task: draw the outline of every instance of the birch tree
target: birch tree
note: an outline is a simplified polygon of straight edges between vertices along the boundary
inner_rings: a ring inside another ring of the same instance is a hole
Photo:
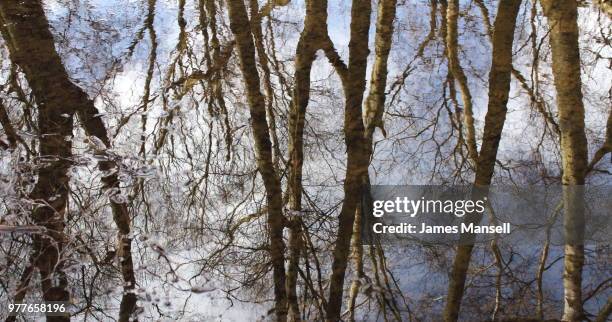
[[[489,75],[489,99],[483,134],[483,141],[476,166],[476,172],[474,185],[477,189],[487,187],[491,182],[493,176],[497,153],[506,117],[512,68],[512,51],[516,21],[521,2],[520,0],[500,1],[494,27],[492,41],[493,45],[492,54],[492,63]],[[449,277],[448,295],[444,313],[444,321],[458,321],[461,299],[464,293],[465,283],[473,248],[473,244],[458,246]]]
[[[563,171],[562,181],[564,188],[563,206],[565,214],[564,223],[567,242],[565,248],[563,281],[564,291],[564,306],[562,320],[567,321],[578,321],[583,319],[582,286],[582,271],[584,263],[584,247],[583,243],[584,231],[584,192],[581,186],[585,185],[585,176],[588,165],[587,146],[587,141],[585,133],[585,111],[582,99],[582,87],[580,65],[580,55],[578,43],[579,33],[577,22],[578,15],[576,2],[567,0],[559,1],[552,1],[544,0],[542,5],[550,27],[550,41],[552,52],[552,64],[561,136],[562,167]]]
[[[375,129],[379,128],[386,137],[386,132],[384,128],[383,117],[386,98],[386,91],[388,68],[388,60],[391,48],[394,31],[394,23],[396,12],[397,0],[382,0],[378,3],[375,40],[375,56],[370,81],[370,89],[365,102],[364,120],[366,156],[370,162],[373,152],[373,137]],[[355,321],[355,306],[362,280],[365,276],[363,258],[363,247],[361,237],[362,217],[363,215],[361,209],[357,209],[353,228],[352,251],[352,256],[355,268],[355,274],[349,291],[348,308],[350,321]],[[363,177],[364,193],[368,193],[370,182],[368,172]]]
[[[349,47],[349,61],[346,69],[337,68],[340,72],[345,99],[344,131],[347,150],[347,167],[344,184],[344,199],[338,220],[338,228],[333,255],[332,272],[330,278],[330,287],[326,321],[339,321],[341,312],[344,288],[344,280],[350,249],[350,244],[355,217],[355,213],[360,202],[363,189],[362,179],[367,173],[369,159],[364,135],[365,131],[362,113],[362,104],[366,83],[365,76],[369,51],[368,44],[371,15],[371,2],[367,0],[353,0],[351,10],[350,38]],[[341,74],[346,74],[345,78]]]
[[[266,118],[265,98],[260,89],[260,79],[255,60],[255,47],[251,33],[248,15],[243,0],[232,0],[227,3],[229,11],[230,27],[236,39],[236,44],[239,55],[242,76],[246,90],[255,147],[256,158],[258,170],[262,177],[266,192],[268,219],[268,232],[270,237],[269,253],[272,261],[275,299],[275,313],[277,321],[285,321],[287,317],[287,301],[285,267],[285,244],[283,238],[283,233],[285,222],[285,218],[282,211],[282,193],[280,179],[274,168],[272,157],[272,150],[268,125]]]

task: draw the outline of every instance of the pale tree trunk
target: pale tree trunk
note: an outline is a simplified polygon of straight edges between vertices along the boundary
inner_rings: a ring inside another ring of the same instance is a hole
[[[290,219],[289,226],[288,246],[289,248],[289,261],[287,271],[286,289],[288,300],[288,321],[301,321],[300,313],[297,290],[297,280],[299,268],[299,262],[303,246],[302,227],[302,222],[300,217],[297,215]]]
[[[352,259],[355,271],[354,273],[354,277],[349,290],[349,295],[347,303],[347,309],[349,313],[348,321],[355,321],[355,317],[356,301],[361,287],[362,279],[365,277],[363,261],[363,257],[364,251],[361,238],[362,215],[361,210],[358,208],[356,212],[353,230],[353,235],[351,243],[352,253]]]
[[[36,99],[39,111],[40,151],[42,157],[57,156],[60,160],[50,162],[39,174],[39,181],[33,193],[33,198],[45,200],[52,207],[40,207],[36,209],[33,216],[38,221],[45,222],[52,227],[52,235],[63,233],[63,214],[67,204],[68,178],[66,173],[70,164],[71,151],[72,119],[76,111],[87,134],[98,138],[109,148],[110,144],[106,129],[93,103],[81,89],[71,82],[57,53],[41,3],[35,0],[16,6],[11,2],[0,4],[1,22],[7,27],[2,29],[13,61],[21,67]],[[118,240],[118,250],[125,293],[122,298],[120,320],[126,322],[136,306],[136,298],[132,291],[136,287],[131,254],[130,220],[126,204],[110,200],[114,220],[119,229]],[[49,248],[41,238],[41,255],[35,261],[43,279],[43,294],[50,289],[58,291],[53,297],[67,299],[68,293],[65,289],[65,276],[61,276],[59,287],[49,287],[52,277],[50,267],[62,268],[56,251]],[[120,188],[117,174],[102,178],[105,190]],[[113,161],[100,161],[97,166],[101,171],[105,172],[117,166]],[[60,250],[64,242],[58,240],[53,248]],[[61,197],[52,201],[46,199],[56,194]]]
[[[370,142],[367,148],[371,148],[371,143],[374,131],[377,126],[382,130],[384,135],[386,135],[382,120],[386,96],[385,93],[388,70],[388,59],[391,48],[394,28],[393,27],[396,11],[397,0],[382,0],[378,3],[375,42],[375,59],[372,70],[372,74],[370,82],[370,90],[366,101],[365,116],[366,137]]]
[[[565,216],[564,221],[566,237],[563,280],[564,290],[564,307],[562,320],[567,321],[579,321],[583,319],[582,290],[582,270],[584,262],[584,248],[583,244],[584,226],[584,193],[580,186],[584,186],[586,171],[588,166],[587,143],[585,132],[585,112],[582,100],[581,65],[578,42],[579,34],[577,23],[577,2],[569,0],[543,0],[542,5],[550,27],[550,40],[552,51],[552,66],[555,86],[557,94],[556,99],[559,114],[561,135],[561,148],[563,172],[562,182],[564,186],[563,199]]]
[[[377,13],[375,42],[375,56],[370,83],[370,89],[365,105],[365,114],[364,118],[365,134],[365,146],[366,156],[369,162],[372,156],[372,144],[374,131],[378,126],[386,137],[386,134],[382,120],[386,96],[385,93],[388,70],[388,59],[391,48],[394,28],[393,23],[395,19],[397,0],[382,0],[378,2]],[[363,247],[361,238],[362,212],[359,206],[355,213],[355,219],[353,227],[353,233],[351,245],[352,251],[352,258],[355,269],[354,277],[349,292],[348,304],[349,318],[351,321],[355,321],[355,309],[356,301],[361,285],[361,281],[365,276],[363,268]],[[370,185],[368,171],[362,176],[362,185],[366,187]],[[365,191],[370,190],[364,187]]]
[[[475,184],[477,188],[487,186],[491,183],[499,144],[501,137],[506,116],[509,95],[512,65],[512,50],[516,20],[521,2],[520,0],[508,0],[500,2],[496,19],[494,24],[492,62],[489,78],[489,100],[484,129],[483,141],[476,168]],[[457,321],[459,315],[461,300],[464,293],[465,282],[473,248],[472,244],[458,246],[449,278],[448,296],[444,312],[444,321]]]
[[[367,58],[369,54],[368,42],[371,17],[371,0],[355,0],[352,2],[349,49],[349,63],[346,75],[343,79],[343,87],[345,95],[345,118],[344,125],[345,141],[347,148],[347,167],[344,184],[344,200],[339,217],[339,223],[335,247],[333,253],[332,273],[330,279],[330,291],[328,303],[326,321],[340,321],[344,287],[344,280],[350,249],[355,213],[362,197],[362,178],[367,175],[369,159],[367,153],[365,134],[362,112],[362,104],[366,82],[365,78],[367,63]]]
[[[263,72],[263,81],[265,90],[265,94],[267,97],[266,108],[273,152],[273,161],[277,169],[280,168],[279,161],[281,160],[282,156],[280,149],[276,127],[276,119],[274,111],[274,91],[271,79],[271,71],[269,65],[268,57],[265,48],[261,23],[262,17],[259,11],[258,0],[249,0],[250,5],[251,23],[251,28],[255,42],[256,52],[259,59],[260,66]]]
[[[291,210],[295,213],[290,223],[289,246],[290,260],[287,275],[287,289],[289,304],[289,321],[300,321],[300,315],[297,297],[297,276],[299,260],[302,246],[302,237],[301,232],[302,224],[299,214],[302,210],[301,200],[302,196],[302,172],[304,156],[303,151],[303,137],[305,122],[305,116],[310,96],[310,75],[313,63],[316,57],[316,52],[323,47],[323,42],[327,35],[327,1],[317,1],[307,0],[306,5],[306,14],[304,24],[304,29],[300,35],[296,51],[295,64],[294,86],[289,119],[289,179],[288,185],[290,194],[289,205]]]
[[[310,73],[317,49],[313,41],[306,37],[312,37],[312,1],[308,1],[305,22],[305,27],[298,42],[295,61],[294,87],[289,116],[289,176],[288,180],[289,198],[289,206],[294,214],[291,220],[289,240],[290,254],[290,261],[287,274],[287,289],[289,301],[289,321],[300,321],[297,299],[297,273],[301,249],[301,236],[300,230],[301,226],[299,214],[302,209],[302,186],[303,150],[303,135],[305,123],[305,115],[310,93]],[[326,15],[326,3],[323,11]]]
[[[446,42],[449,67],[454,79],[458,82],[463,103],[463,121],[466,129],[468,154],[472,162],[476,163],[478,158],[473,111],[472,95],[468,85],[468,80],[462,67],[461,66],[459,57],[458,30],[459,0],[450,0],[447,5],[446,12],[447,27]]]
[[[272,261],[273,271],[276,321],[287,321],[287,298],[285,278],[284,255],[285,247],[283,238],[284,218],[282,211],[282,193],[280,179],[274,168],[269,129],[267,124],[265,99],[260,90],[260,80],[256,65],[255,50],[248,17],[243,0],[228,0],[227,4],[229,9],[230,27],[235,37],[239,55],[241,70],[245,86],[250,114],[255,147],[256,160],[259,172],[263,179],[266,192],[268,217],[268,232],[270,237],[269,253]]]

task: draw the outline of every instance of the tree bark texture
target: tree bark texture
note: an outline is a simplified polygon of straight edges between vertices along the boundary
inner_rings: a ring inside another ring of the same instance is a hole
[[[285,276],[284,256],[285,246],[283,238],[284,218],[282,211],[282,193],[280,179],[274,168],[269,130],[266,115],[265,99],[260,89],[260,80],[256,65],[255,52],[255,47],[252,36],[248,15],[243,0],[229,0],[227,4],[229,9],[230,28],[235,37],[239,55],[240,67],[245,85],[255,145],[256,160],[259,172],[263,179],[266,192],[268,215],[268,226],[270,237],[269,253],[271,257],[273,270],[276,321],[287,321],[287,298]]]
[[[349,61],[347,76],[343,82],[343,87],[345,95],[345,116],[344,125],[345,141],[347,148],[347,167],[344,184],[344,201],[340,212],[338,229],[335,247],[333,251],[333,260],[326,320],[334,322],[340,320],[344,287],[344,279],[350,250],[350,246],[356,210],[360,203],[363,185],[362,176],[367,175],[369,158],[368,159],[362,111],[362,104],[366,82],[365,78],[367,63],[367,58],[369,54],[368,42],[372,8],[370,0],[356,0],[352,1],[349,49]]]
[[[55,241],[55,246],[49,246],[45,240],[35,236],[35,248],[40,254],[36,257],[37,267],[43,278],[43,293],[57,292],[49,297],[67,299],[69,295],[65,289],[67,281],[61,272],[61,262],[59,257],[64,243],[61,239],[64,225],[63,218],[67,205],[69,180],[67,172],[71,164],[73,117],[76,112],[88,136],[98,137],[108,148],[110,144],[105,126],[102,121],[96,108],[85,92],[71,81],[55,48],[54,41],[42,5],[39,1],[3,2],[0,6],[2,32],[12,59],[23,71],[35,97],[38,107],[38,124],[40,132],[40,154],[42,159],[46,159],[46,165],[40,170],[37,184],[32,194],[34,200],[43,200],[46,205],[35,209],[33,216],[36,222],[47,227]],[[125,293],[122,299],[121,310],[129,316],[134,310],[136,303],[136,296],[130,291],[136,286],[131,255],[130,220],[126,203],[116,203],[111,197],[111,206],[114,220],[119,230],[119,253]],[[117,174],[103,177],[104,190],[119,189]],[[114,161],[100,161],[97,166],[103,173],[117,166]],[[52,286],[53,274],[52,267],[60,271],[61,278],[58,286]],[[127,317],[119,320],[127,321]]]
[[[565,249],[563,282],[564,288],[564,306],[562,320],[567,321],[579,321],[583,319],[582,286],[582,270],[584,263],[584,247],[582,241],[584,233],[584,194],[580,186],[584,185],[588,162],[587,141],[585,133],[585,113],[582,97],[582,87],[580,66],[579,39],[579,32],[577,24],[577,2],[569,0],[542,0],[542,6],[550,28],[550,42],[552,50],[552,67],[556,92],[556,101],[560,120],[562,165],[563,172],[562,181],[564,188],[564,223],[566,238],[571,235],[575,237],[570,240],[566,240]]]
[[[476,188],[487,186],[491,183],[499,144],[501,137],[506,116],[512,68],[512,51],[516,21],[521,2],[520,0],[505,0],[500,2],[496,19],[494,24],[492,62],[489,78],[489,100],[484,129],[483,141],[476,169],[475,184]],[[444,312],[444,321],[457,321],[459,315],[461,302],[464,292],[465,282],[470,262],[473,246],[469,244],[458,246],[449,277],[449,287],[447,301]],[[451,28],[449,19],[449,32]]]

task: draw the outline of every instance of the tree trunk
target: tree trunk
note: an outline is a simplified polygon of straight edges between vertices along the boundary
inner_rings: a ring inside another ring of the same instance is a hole
[[[378,3],[375,42],[375,57],[370,84],[370,88],[368,96],[366,100],[364,121],[365,131],[365,141],[366,158],[370,161],[373,153],[372,148],[373,135],[376,127],[380,128],[386,137],[386,133],[382,119],[385,105],[388,68],[388,59],[391,48],[393,32],[394,31],[393,24],[395,19],[397,0],[382,0]],[[355,268],[355,274],[349,292],[348,307],[350,321],[355,321],[355,307],[356,301],[361,285],[361,281],[365,276],[363,268],[363,248],[361,236],[362,207],[358,207],[355,213],[355,219],[353,227],[352,246],[352,258]],[[368,171],[362,176],[362,184],[368,192],[370,183]]]
[[[579,32],[577,24],[577,2],[569,0],[543,0],[542,5],[551,29],[550,40],[552,51],[552,64],[555,87],[557,92],[556,99],[559,113],[561,136],[561,146],[563,173],[562,182],[564,186],[563,192],[564,196],[563,200],[565,213],[564,222],[566,236],[563,283],[564,287],[564,307],[562,321],[579,321],[583,319],[582,290],[582,269],[584,262],[584,249],[582,240],[584,233],[584,193],[580,186],[584,185],[588,161],[587,150],[587,141],[585,133],[585,112],[582,100],[581,67],[578,41],[579,37]]]
[[[47,228],[47,236],[42,236],[37,234],[33,236],[33,261],[41,276],[42,293],[44,301],[68,301],[70,296],[67,287],[67,280],[63,268],[63,253],[66,242],[64,234],[64,216],[68,205],[69,179],[67,173],[70,167],[72,141],[65,138],[72,136],[73,124],[73,112],[70,104],[66,103],[66,97],[71,97],[70,88],[62,76],[65,72],[60,59],[56,52],[45,14],[40,3],[33,1],[21,3],[3,0],[0,4],[0,21],[2,33],[12,60],[22,68],[33,91],[38,106],[39,150],[39,158],[42,167],[38,171],[38,180],[31,194],[31,198],[36,202],[32,216],[36,224]],[[47,321],[70,321],[69,317],[49,317]]]
[[[305,122],[305,116],[310,96],[310,75],[313,63],[316,57],[316,52],[323,47],[322,43],[327,35],[327,1],[317,1],[307,0],[306,5],[306,14],[304,24],[304,29],[300,35],[296,51],[295,64],[294,86],[289,119],[289,150],[290,162],[289,175],[290,209],[297,214],[302,211],[301,201],[302,193],[302,172],[304,155],[303,150],[303,137]],[[297,217],[292,219],[290,236],[290,264],[287,275],[287,289],[289,301],[289,321],[300,321],[299,308],[297,301],[297,273],[301,248],[301,220]]]
[[[370,90],[366,102],[365,117],[366,137],[370,142],[367,147],[371,149],[371,143],[373,134],[376,127],[380,128],[386,136],[382,120],[386,96],[385,93],[388,69],[388,59],[392,43],[392,38],[394,29],[393,24],[395,18],[396,10],[397,0],[382,0],[378,3],[375,42],[375,57],[370,84]]]
[[[491,183],[499,144],[501,137],[506,116],[512,67],[512,50],[516,20],[521,2],[520,0],[507,0],[500,2],[494,26],[492,58],[492,64],[489,77],[489,100],[484,129],[483,141],[476,168],[475,185],[478,188],[487,186]],[[449,287],[447,301],[444,312],[444,321],[457,321],[459,315],[461,300],[464,293],[464,287],[473,247],[472,244],[458,246],[449,278]]]
[[[263,72],[263,81],[265,90],[265,94],[267,97],[266,108],[268,120],[270,136],[273,149],[273,161],[277,169],[280,168],[279,161],[282,159],[276,127],[276,119],[274,111],[274,90],[272,84],[268,58],[265,48],[264,40],[261,23],[262,17],[259,12],[258,0],[249,0],[250,4],[251,20],[251,28],[255,43],[256,52],[259,59],[260,66]]]
[[[97,137],[109,148],[110,144],[105,127],[94,104],[80,88],[71,82],[59,56],[55,50],[54,40],[49,28],[41,3],[36,0],[19,4],[8,2],[0,4],[1,23],[7,27],[2,29],[12,60],[22,69],[35,97],[39,109],[40,147],[41,156],[46,158],[57,157],[57,161],[51,161],[39,172],[39,181],[33,192],[33,198],[46,201],[51,207],[38,207],[33,214],[35,220],[52,231],[52,235],[63,233],[63,215],[66,208],[68,188],[67,171],[70,165],[73,114],[77,113],[87,135]],[[111,197],[111,206],[114,220],[119,229],[118,248],[125,292],[121,304],[122,321],[127,321],[136,304],[136,297],[131,291],[136,287],[131,253],[130,220],[126,203],[116,203]],[[35,261],[43,279],[43,294],[53,290],[56,294],[47,296],[68,300],[65,276],[59,270],[60,280],[59,286],[51,286],[53,275],[52,266],[61,269],[59,255],[64,243],[59,236],[54,236],[56,246],[46,245],[46,239],[35,237],[35,253],[37,248],[41,256]],[[117,174],[102,178],[105,190],[120,188]],[[100,161],[97,167],[104,173],[117,166],[113,161]],[[53,200],[47,200],[56,195],[61,196]],[[61,317],[48,318],[52,320]]]
[[[265,99],[260,90],[260,80],[256,65],[254,45],[247,13],[243,0],[230,0],[226,2],[229,8],[230,28],[235,37],[240,59],[240,66],[246,90],[251,119],[251,125],[254,137],[255,149],[257,166],[264,182],[267,200],[268,218],[268,226],[270,237],[269,253],[271,257],[273,270],[276,321],[287,321],[287,299],[285,278],[284,255],[285,247],[283,237],[284,219],[282,211],[282,193],[280,179],[274,168],[269,130],[266,118],[266,112]]]
[[[349,63],[346,77],[343,82],[343,87],[345,95],[345,118],[344,125],[345,141],[347,148],[347,167],[344,184],[344,200],[339,217],[339,223],[335,247],[333,253],[332,273],[330,279],[330,291],[328,303],[326,320],[334,322],[340,320],[340,316],[342,304],[344,287],[344,280],[350,249],[350,244],[356,211],[361,199],[362,189],[362,177],[367,175],[369,159],[367,153],[365,134],[362,112],[362,104],[366,82],[365,76],[369,52],[368,43],[371,14],[371,0],[355,0],[352,2],[351,15],[349,52]]]
[[[454,79],[458,82],[463,103],[463,121],[466,128],[467,140],[466,140],[469,156],[472,162],[476,163],[478,158],[473,111],[472,97],[467,78],[461,66],[458,51],[458,26],[459,4],[459,0],[449,0],[446,10],[447,29],[446,38],[446,42],[449,67]]]

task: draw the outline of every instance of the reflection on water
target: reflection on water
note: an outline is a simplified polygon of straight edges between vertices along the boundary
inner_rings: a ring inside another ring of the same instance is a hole
[[[40,311],[10,315],[9,304],[65,303],[70,315],[48,316],[49,321],[274,321],[275,293],[285,291],[304,321],[324,321],[330,295],[330,276],[345,267],[342,318],[369,321],[441,321],[448,293],[449,275],[458,247],[476,242],[467,273],[460,313],[461,321],[527,318],[557,318],[563,313],[568,272],[574,276],[587,319],[592,320],[609,304],[611,267],[610,236],[610,151],[609,20],[599,11],[608,9],[601,1],[580,5],[576,19],[579,27],[580,68],[568,84],[580,79],[586,113],[583,132],[589,143],[586,192],[574,193],[560,185],[564,172],[559,110],[550,43],[551,27],[540,6],[525,0],[517,16],[520,25],[506,34],[516,39],[503,72],[511,78],[502,103],[508,111],[497,155],[491,156],[493,182],[509,190],[474,191],[475,160],[468,153],[465,89],[471,90],[476,148],[492,137],[483,132],[489,106],[488,75],[500,71],[491,67],[494,56],[487,32],[499,33],[497,6],[505,1],[397,1],[397,15],[387,28],[378,28],[378,5],[396,1],[376,1],[368,38],[359,46],[349,40],[353,36],[351,16],[365,13],[351,8],[351,1],[329,1],[326,19],[306,24],[305,13],[325,14],[302,1],[245,1],[248,19],[231,30],[228,5],[242,2],[164,0],[0,1],[0,318],[9,321],[45,321]],[[391,211],[371,219],[368,197],[376,201],[409,195],[413,201],[429,198],[441,191],[423,191],[423,184],[466,188],[465,194],[444,196],[453,200],[488,199],[487,210],[478,217],[398,216]],[[509,236],[433,235],[394,240],[389,236],[371,237],[373,223],[430,225],[511,223]],[[370,175],[366,185],[372,194],[363,196],[355,215],[361,221],[339,236],[353,242],[347,250],[337,246],[339,216],[350,195],[347,170]],[[449,19],[455,18],[457,51],[466,79],[463,87],[449,64]],[[346,148],[359,145],[367,141],[369,168],[353,167]],[[270,258],[284,252],[286,282],[274,280]],[[393,27],[387,67],[381,68],[380,36]],[[269,221],[270,194],[282,203],[283,222]],[[355,70],[355,52],[371,43],[361,77]],[[246,25],[254,42],[249,51],[233,34]],[[241,53],[253,53],[252,75],[243,75]],[[360,134],[346,140],[349,130],[364,125],[373,131],[367,140]],[[375,96],[385,97],[371,124],[371,109],[359,119],[359,100],[366,110],[381,102]],[[264,95],[263,105],[245,90],[244,80]],[[270,245],[273,223],[280,227],[276,237],[285,245]],[[349,111],[356,112],[354,124],[343,127]],[[459,12],[448,14],[448,2],[458,4]],[[263,158],[270,159],[268,172],[262,171]],[[271,186],[269,178],[279,179],[281,188]],[[376,73],[386,80],[374,86]],[[352,92],[361,85],[364,98]],[[569,258],[577,265],[563,269]]]

